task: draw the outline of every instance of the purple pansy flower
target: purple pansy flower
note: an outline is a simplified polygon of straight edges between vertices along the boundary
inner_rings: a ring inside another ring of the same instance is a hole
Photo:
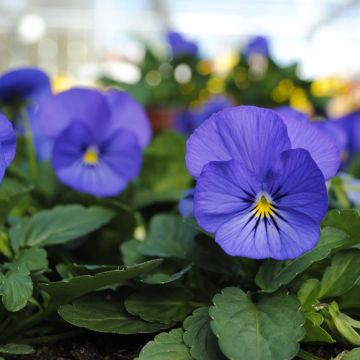
[[[178,114],[175,120],[177,129],[184,134],[188,136],[200,125],[206,120],[213,114],[226,108],[232,106],[232,102],[228,98],[221,96],[216,96],[206,101],[201,107],[194,109],[189,110],[185,110]]]
[[[30,67],[25,67],[12,70],[5,73],[0,76],[0,101],[6,103],[10,103],[14,101],[26,101],[33,102],[41,98],[45,95],[48,95],[50,91],[50,82],[48,76],[42,71],[36,68]]]
[[[349,137],[347,133],[341,125],[339,121],[324,120],[320,121],[314,123],[318,128],[325,132],[332,137],[340,153],[342,163],[347,163],[350,161],[351,155],[349,151]]]
[[[198,52],[198,47],[196,43],[188,40],[183,37],[180,33],[173,31],[168,31],[166,37],[167,35],[167,41],[170,48],[171,55],[173,58],[181,56],[185,56],[189,55],[192,56],[196,56]]]
[[[16,136],[15,132],[11,123],[4,115],[0,113],[0,182],[4,175],[6,168],[10,165],[13,160],[15,156],[16,150]]]
[[[360,111],[357,111],[350,114],[344,116],[340,118],[333,120],[335,122],[346,132],[348,139],[348,154],[350,159],[355,153],[360,151]]]
[[[41,104],[38,114],[39,123],[43,132],[54,141],[51,160],[56,173],[62,182],[76,190],[103,197],[116,195],[124,189],[129,181],[136,177],[140,170],[142,159],[142,148],[146,146],[151,138],[151,130],[149,122],[143,109],[129,94],[114,90],[102,93],[94,89],[74,88],[49,98]]]
[[[264,56],[265,57],[269,57],[269,47],[267,38],[263,36],[257,36],[250,39],[244,48],[243,52],[246,58],[247,58],[255,54],[259,54]]]
[[[250,106],[243,106],[226,109],[213,115],[196,130],[187,142],[186,164],[190,172],[197,180],[194,199],[194,213],[199,224],[207,231],[215,233],[215,241],[230,255],[261,259],[270,257],[280,260],[294,258],[313,248],[318,241],[320,233],[319,225],[327,210],[328,202],[324,176],[323,172],[330,174],[339,161],[335,156],[329,160],[320,158],[320,166],[306,148],[300,146],[302,134],[295,132],[298,137],[290,136],[288,123],[272,110],[258,108]],[[324,138],[316,143],[328,154],[334,155],[326,151],[327,147],[334,147],[332,139]],[[304,145],[309,145],[308,137],[311,133],[305,132]]]
[[[189,217],[193,217],[194,215],[193,209],[194,205],[194,189],[191,189],[184,192],[184,197],[180,200],[179,204],[178,209],[182,217],[186,218]]]
[[[36,114],[36,110],[41,100],[51,94],[51,87],[49,77],[42,70],[32,67],[25,67],[12,70],[5,73],[0,76],[0,105],[15,107],[13,110],[16,118],[11,120],[15,121],[20,120],[27,121],[28,119],[20,119],[25,113],[29,119],[33,135],[36,150],[38,157],[42,160],[48,158],[50,144],[43,136],[40,131],[37,123]],[[17,131],[23,134],[25,124],[19,122],[16,127]],[[24,107],[22,115],[20,112],[22,107]]]

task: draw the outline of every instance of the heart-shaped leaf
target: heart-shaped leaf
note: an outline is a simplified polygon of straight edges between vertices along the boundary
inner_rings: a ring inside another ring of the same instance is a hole
[[[179,328],[173,330],[168,333],[162,333],[156,336],[153,341],[151,341],[144,346],[139,355],[139,360],[192,360],[189,350],[183,341],[183,330]]]
[[[209,307],[203,307],[194,311],[192,315],[185,319],[183,326],[185,331],[183,337],[184,342],[190,349],[190,353],[193,358],[197,360],[222,360],[226,359],[219,348],[217,340],[210,327]]]
[[[32,295],[33,289],[33,285],[32,280],[27,269],[21,268],[8,271],[5,275],[0,273],[0,295],[2,295],[2,302],[5,308],[9,311],[14,312],[18,311],[26,306],[27,302]]]
[[[228,358],[240,360],[256,359],[261,360],[267,360],[292,359],[297,353],[299,349],[299,341],[306,335],[303,327],[304,317],[299,310],[299,303],[295,297],[284,292],[278,292],[271,295],[263,295],[256,304],[240,288],[230,287],[222,290],[220,294],[215,295],[213,301],[214,305],[210,307],[211,327],[214,333],[218,337],[220,349]]]

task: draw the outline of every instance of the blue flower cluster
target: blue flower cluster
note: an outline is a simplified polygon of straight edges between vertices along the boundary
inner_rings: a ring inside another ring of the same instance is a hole
[[[186,163],[190,173],[197,181],[194,196],[194,214],[199,224],[207,231],[215,234],[215,241],[230,255],[261,259],[271,257],[279,260],[295,258],[314,247],[319,240],[320,232],[319,225],[327,211],[328,199],[325,182],[337,173],[340,162],[340,154],[335,142],[331,137],[302,116],[294,116],[283,110],[276,111],[249,106],[240,106],[226,109],[213,115],[194,131],[187,143]]]
[[[127,183],[139,174],[142,161],[142,149],[150,142],[152,130],[144,109],[130,95],[113,89],[103,93],[95,89],[75,88],[52,96],[49,77],[40,70],[32,68],[21,68],[9,72],[0,77],[0,103],[19,108],[16,117],[23,117],[24,111],[26,119],[15,127],[22,134],[24,126],[31,126],[31,135],[34,139],[38,158],[42,160],[50,158],[56,174],[63,183],[78,191],[92,194],[101,197],[117,195],[126,187]],[[0,114],[0,177],[3,177],[6,168],[11,163],[15,155],[16,137],[13,126],[4,114]]]

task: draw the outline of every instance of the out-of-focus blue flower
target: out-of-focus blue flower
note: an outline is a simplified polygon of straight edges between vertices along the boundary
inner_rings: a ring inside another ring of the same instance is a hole
[[[180,200],[178,208],[181,215],[185,218],[194,216],[193,207],[194,209],[194,189],[190,189],[185,192],[184,195],[183,199]]]
[[[49,94],[51,90],[49,78],[44,72],[36,68],[29,67],[25,67],[12,70],[5,73],[0,76],[0,101],[4,103],[11,103],[15,101],[26,101],[30,103],[33,103],[45,96]]]
[[[269,47],[267,38],[263,36],[257,36],[252,38],[251,38],[245,46],[243,50],[243,52],[246,58],[248,58],[252,56],[252,55],[259,54],[265,57],[269,57]]]
[[[360,151],[360,111],[357,111],[337,119],[333,120],[343,128],[347,135],[348,139],[348,153],[350,160],[355,153]]]
[[[52,145],[42,136],[37,123],[36,114],[36,110],[40,102],[45,98],[51,94],[51,87],[49,78],[46,73],[36,68],[30,67],[25,67],[12,70],[5,73],[0,76],[0,106],[11,107],[15,116],[12,120],[16,122],[16,128],[20,133],[24,133],[25,121],[30,121],[30,126],[33,133],[33,137],[37,154],[41,160],[47,159]],[[29,118],[24,120],[24,115]]]
[[[167,34],[167,41],[170,48],[171,56],[174,58],[181,56],[185,56],[189,55],[192,56],[196,56],[198,53],[198,47],[196,43],[188,40],[183,37],[180,33],[172,31],[168,31]]]
[[[0,114],[0,182],[4,175],[6,168],[10,165],[13,160],[15,156],[16,150],[16,136],[13,127],[11,123],[4,115]]]
[[[327,144],[324,140],[313,139],[313,134],[308,130],[305,134],[315,141],[330,158],[313,159],[310,151],[298,145],[303,140],[304,144],[314,146],[295,129],[273,111],[249,106],[227,108],[213,115],[193,132],[187,143],[186,163],[189,171],[197,180],[194,199],[194,213],[199,224],[207,231],[214,233],[216,242],[230,255],[261,259],[271,257],[280,260],[294,258],[313,248],[318,241],[320,232],[319,225],[327,210],[327,193],[323,171],[337,168],[339,162],[326,147],[335,148],[331,139]],[[318,129],[311,127],[317,135]]]
[[[347,164],[350,160],[349,143],[349,138],[347,133],[338,121],[325,120],[323,121],[319,121],[314,123],[318,128],[325,132],[332,137],[338,148],[341,156],[341,160],[343,164]]]
[[[74,88],[49,98],[41,103],[38,113],[39,123],[44,134],[54,141],[51,160],[56,173],[62,182],[78,191],[90,193],[97,196],[113,196],[122,191],[130,180],[137,176],[140,170],[142,159],[142,149],[151,139],[151,128],[147,117],[141,106],[128,94],[114,90],[110,90],[104,94],[94,89]]]
[[[224,109],[233,105],[231,101],[227,98],[222,96],[218,96],[211,98],[207,101],[199,108],[189,110],[185,110],[178,114],[175,120],[177,129],[184,134],[188,136],[200,125],[206,120],[213,114]]]
[[[311,156],[317,164],[323,173],[326,180],[327,180],[334,176],[339,168],[340,164],[340,152],[334,139],[326,132],[318,128],[314,123],[310,122],[305,114],[289,107],[282,107],[275,110],[283,120],[287,128],[288,135],[293,149],[300,148],[306,149],[310,152]]]

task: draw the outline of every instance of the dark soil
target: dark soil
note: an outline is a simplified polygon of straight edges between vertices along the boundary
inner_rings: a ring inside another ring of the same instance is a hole
[[[5,357],[8,360],[132,360],[137,357],[143,345],[153,337],[149,336],[123,336],[107,334],[91,333],[86,333],[86,335],[53,344],[41,345],[36,346],[36,350],[32,355],[12,356]]]

